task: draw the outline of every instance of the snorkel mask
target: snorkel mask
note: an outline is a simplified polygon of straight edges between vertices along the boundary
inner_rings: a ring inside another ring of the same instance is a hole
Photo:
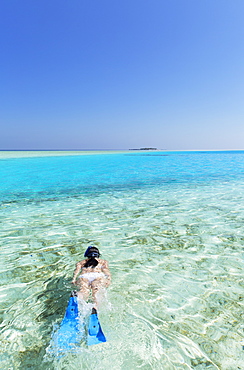
[[[90,246],[89,246],[85,252],[84,255],[84,257],[92,258],[96,257],[99,258],[100,254],[98,249],[96,247]]]

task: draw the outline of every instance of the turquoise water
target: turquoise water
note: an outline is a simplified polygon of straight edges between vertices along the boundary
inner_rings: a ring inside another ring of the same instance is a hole
[[[0,258],[1,278],[0,298],[1,306],[1,369],[165,369],[210,369],[235,370],[244,368],[244,295],[243,291],[244,255],[243,247],[244,237],[244,152],[137,152],[113,154],[54,156],[27,157],[2,155],[0,160],[1,238]],[[45,354],[53,329],[62,319],[69,296],[74,266],[82,257],[85,247],[93,243],[100,248],[103,257],[109,261],[113,281],[99,316],[109,342],[89,348],[83,343],[78,351],[59,360]]]

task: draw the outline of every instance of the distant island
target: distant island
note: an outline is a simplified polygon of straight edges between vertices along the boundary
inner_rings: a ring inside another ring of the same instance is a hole
[[[128,149],[131,150],[157,150],[157,148],[149,147],[144,147],[146,148],[142,148]]]

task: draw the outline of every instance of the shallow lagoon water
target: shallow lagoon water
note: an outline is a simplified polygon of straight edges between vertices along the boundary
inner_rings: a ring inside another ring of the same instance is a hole
[[[1,231],[1,290],[1,368],[8,369],[163,369],[208,369],[235,370],[244,368],[244,278],[243,224],[244,216],[244,152],[133,152],[108,155],[47,157],[5,158],[0,160]],[[60,359],[47,356],[46,352],[54,326],[61,322],[72,287],[70,283],[75,263],[81,259],[85,248],[93,243],[100,248],[103,257],[109,261],[113,282],[108,291],[107,301],[98,316],[109,342],[89,348],[83,343],[76,353],[70,354]]]

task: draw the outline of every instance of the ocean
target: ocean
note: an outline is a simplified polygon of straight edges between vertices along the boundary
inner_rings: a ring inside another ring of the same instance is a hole
[[[0,217],[1,221],[0,258],[0,334],[1,346],[0,369],[72,369],[127,370],[131,369],[196,370],[233,370],[244,369],[244,151],[201,151],[191,152],[129,151],[125,152],[82,152],[0,152]],[[98,315],[108,342],[89,347],[83,341],[75,353],[70,353],[59,359],[47,352],[53,330],[62,320],[72,287],[71,282],[75,265],[81,259],[88,245],[98,246],[104,259],[108,260],[112,276],[112,283],[107,293],[107,299]]]

